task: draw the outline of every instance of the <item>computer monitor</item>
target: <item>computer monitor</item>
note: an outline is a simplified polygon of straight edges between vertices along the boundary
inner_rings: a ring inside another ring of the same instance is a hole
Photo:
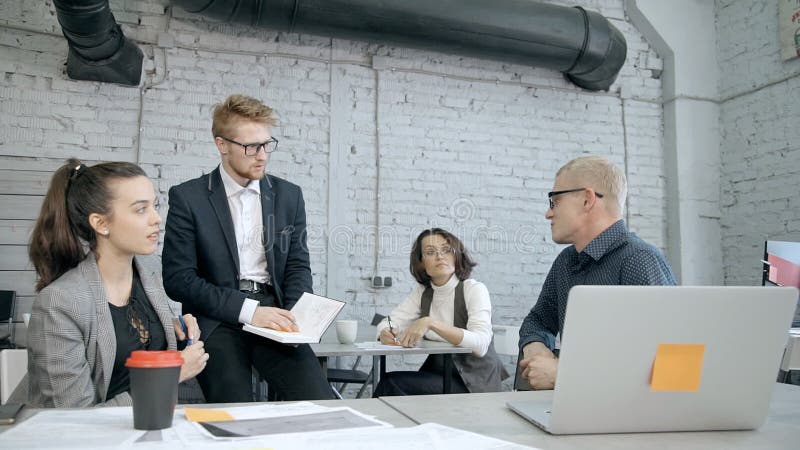
[[[800,242],[780,241],[766,241],[763,260],[762,277],[762,286],[792,286],[800,288]],[[798,306],[795,312],[792,327],[800,327],[800,299],[798,299]]]

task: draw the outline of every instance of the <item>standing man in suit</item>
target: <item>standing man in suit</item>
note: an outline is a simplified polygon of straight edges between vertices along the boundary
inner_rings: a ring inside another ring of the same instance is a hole
[[[554,352],[555,336],[563,330],[569,290],[575,285],[676,285],[675,279],[670,266],[660,251],[628,230],[622,217],[627,193],[625,172],[605,158],[594,156],[584,156],[570,161],[557,172],[553,190],[548,193],[549,207],[544,215],[551,223],[552,240],[559,244],[572,244],[561,252],[554,262],[546,278],[537,302],[524,320],[520,329],[519,347],[522,353],[519,365],[523,375],[534,389],[554,389],[559,361]],[[604,343],[600,345],[614,345],[617,343]]]
[[[280,330],[297,331],[290,309],[304,292],[312,292],[312,281],[307,243],[305,207],[301,187],[264,172],[271,153],[277,148],[278,140],[271,136],[271,128],[276,122],[272,109],[257,99],[242,95],[232,95],[214,108],[212,132],[222,163],[211,173],[170,188],[163,256],[164,287],[170,297],[182,303],[185,311],[196,315],[210,357],[206,369],[198,380],[208,403],[252,401],[251,367],[255,367],[282,400],[330,399],[333,395],[314,353],[308,345],[289,346],[243,331],[240,326],[245,323]]]

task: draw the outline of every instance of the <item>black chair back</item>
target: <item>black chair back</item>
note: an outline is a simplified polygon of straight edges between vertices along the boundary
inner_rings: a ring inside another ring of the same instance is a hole
[[[0,290],[0,328],[0,348],[15,348],[14,339],[14,326],[13,321],[15,312],[16,292],[12,290]]]

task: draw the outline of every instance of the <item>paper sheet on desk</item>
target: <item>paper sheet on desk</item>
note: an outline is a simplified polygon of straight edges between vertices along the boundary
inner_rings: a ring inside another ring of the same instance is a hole
[[[305,450],[309,449],[320,450],[404,450],[415,449],[438,450],[523,450],[532,448],[502,440],[433,423],[404,428],[377,428],[334,431],[279,436],[237,442],[251,444],[259,443],[267,447],[278,450]]]
[[[227,449],[242,449],[267,448],[277,450],[375,450],[405,450],[414,449],[439,450],[523,450],[532,448],[502,440],[433,423],[404,428],[367,428],[275,435],[243,440],[213,440],[214,450]],[[198,443],[183,447],[193,450],[199,450],[205,447],[209,441],[204,444]]]
[[[433,423],[404,428],[367,428],[301,433],[266,436],[244,440],[206,440],[202,442],[183,443],[169,449],[185,448],[192,450],[199,450],[207,448],[215,450],[267,448],[277,450],[375,450],[405,450],[423,448],[427,450],[519,450],[532,449],[525,446],[478,434]]]
[[[337,408],[331,411],[241,420],[209,422],[201,422],[197,423],[208,437],[216,439],[228,439],[260,437],[269,435],[303,433],[370,427],[386,427],[390,425],[368,417],[349,408]]]
[[[253,404],[249,406],[245,406],[221,408],[193,408],[212,412],[223,411],[234,419],[243,420],[267,417],[271,417],[329,411],[333,408],[318,405],[309,401],[301,401],[292,403],[269,403]],[[176,410],[176,417],[186,417],[185,410]]]
[[[20,449],[69,448],[91,449],[96,448],[116,448],[128,446],[147,432],[133,429],[132,409],[128,407],[108,407],[106,408],[90,408],[82,410],[43,410],[0,435],[0,448]]]
[[[383,344],[378,341],[367,341],[363,342],[358,342],[353,345],[361,349],[403,349],[404,347],[397,345],[393,345]]]
[[[228,408],[215,411],[223,411],[231,416],[235,420],[194,423],[204,436],[214,439],[243,439],[280,434],[305,433],[323,431],[371,427],[391,427],[388,423],[383,422],[347,407],[323,407],[307,402],[303,402],[292,405],[260,405],[249,407]]]
[[[377,448],[384,450],[407,450],[413,448],[422,448],[436,450],[520,450],[530,448],[493,438],[436,424],[427,424],[405,428],[378,427],[273,435],[241,440],[212,440],[202,435],[193,424],[187,421],[181,409],[176,411],[172,428],[146,432],[133,429],[131,407],[111,407],[79,410],[45,410],[0,434],[0,447],[18,449],[78,448],[82,449],[111,448],[117,449],[212,450],[268,448],[279,450],[370,450]],[[266,414],[278,415],[290,411],[300,414],[310,411],[325,411],[333,409],[306,402],[284,405],[258,405],[223,409],[236,417],[257,417]]]
[[[525,446],[437,424],[429,423],[409,428],[375,427],[272,435],[245,439],[211,440],[196,433],[191,440],[183,439],[183,448],[199,450],[212,443],[214,450],[227,449],[250,449],[261,447],[279,450],[373,450],[377,448],[384,450],[407,450],[413,448],[422,448],[434,450],[522,450],[531,448]],[[338,408],[325,407],[308,402],[285,404],[266,404],[222,409],[238,419],[270,416],[275,417],[287,414],[301,415],[316,412],[323,412]],[[192,424],[176,416],[176,430],[183,426],[190,427],[192,431],[196,431],[196,424]]]

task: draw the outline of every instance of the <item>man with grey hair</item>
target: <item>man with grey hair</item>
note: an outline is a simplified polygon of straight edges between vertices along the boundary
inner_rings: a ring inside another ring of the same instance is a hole
[[[522,355],[519,365],[523,376],[534,389],[554,389],[559,361],[554,351],[555,337],[563,328],[569,290],[576,285],[676,285],[675,279],[670,266],[660,251],[628,230],[622,217],[627,193],[627,183],[623,171],[604,157],[588,156],[572,160],[558,171],[552,192],[548,192],[549,206],[545,216],[551,223],[552,238],[558,244],[573,244],[564,249],[555,260],[546,278],[537,302],[521,325],[519,345]]]

